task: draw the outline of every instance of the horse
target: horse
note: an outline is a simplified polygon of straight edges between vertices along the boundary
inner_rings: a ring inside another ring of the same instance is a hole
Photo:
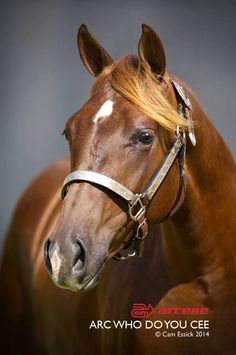
[[[48,166],[29,186],[19,200],[9,227],[2,259],[0,276],[1,352],[7,354],[65,355],[152,354],[196,355],[205,354],[236,354],[234,325],[236,320],[235,298],[236,294],[235,231],[236,172],[234,160],[228,148],[191,89],[178,78],[168,72],[164,47],[156,32],[149,25],[143,25],[137,54],[130,54],[114,61],[108,53],[91,34],[85,25],[81,25],[78,34],[78,46],[81,59],[88,72],[95,77],[87,103],[67,121],[63,134],[69,143],[70,155]]]

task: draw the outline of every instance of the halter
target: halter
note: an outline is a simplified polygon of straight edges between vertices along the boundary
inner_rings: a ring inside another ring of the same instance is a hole
[[[120,260],[125,260],[136,255],[142,256],[144,244],[144,240],[148,233],[148,226],[146,216],[146,209],[148,204],[152,199],[166,177],[177,157],[179,158],[180,172],[181,178],[185,189],[186,184],[185,179],[184,163],[186,146],[186,141],[185,132],[181,130],[177,127],[173,144],[155,173],[142,193],[134,193],[126,187],[109,177],[99,173],[91,171],[75,171],[71,173],[65,178],[61,193],[62,200],[66,195],[68,187],[73,183],[88,182],[104,187],[118,195],[128,203],[128,211],[131,221],[134,221],[137,226],[135,235],[131,239],[131,245],[132,251],[127,254],[127,256],[121,256],[121,254],[117,254],[113,259]],[[178,109],[179,114],[189,120],[189,137],[193,145],[195,145],[196,141],[193,129],[192,118],[192,107],[190,101],[182,87],[176,82],[176,81],[172,81],[177,95]]]

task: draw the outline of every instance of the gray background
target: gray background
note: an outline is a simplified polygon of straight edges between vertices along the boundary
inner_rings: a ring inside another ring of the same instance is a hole
[[[236,89],[235,82],[236,64],[236,0],[217,1],[165,0],[105,1],[63,0],[1,0],[0,57],[1,65],[0,95],[1,99],[0,112],[1,134],[0,145],[1,171],[0,176],[1,196],[0,219],[0,237],[3,235],[18,196],[35,175],[50,162],[67,153],[67,146],[60,134],[68,117],[76,111],[86,99],[92,79],[84,69],[78,55],[76,41],[78,27],[82,23],[86,23],[91,31],[110,53],[115,58],[130,52],[136,52],[141,30],[140,23],[147,23],[155,28],[165,45],[169,70],[185,80],[195,91],[211,117],[234,153],[236,153],[235,128],[235,111]]]

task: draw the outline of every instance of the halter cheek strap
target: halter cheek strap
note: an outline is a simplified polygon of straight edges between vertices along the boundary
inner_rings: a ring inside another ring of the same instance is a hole
[[[149,182],[145,189],[142,193],[134,193],[126,187],[109,177],[99,173],[91,171],[75,171],[68,175],[64,181],[61,193],[62,200],[66,196],[67,190],[70,185],[74,183],[89,182],[104,187],[120,196],[123,199],[127,201],[128,205],[130,219],[135,222],[137,226],[135,235],[133,236],[131,244],[133,251],[124,256],[117,254],[114,258],[118,260],[124,260],[136,255],[141,256],[142,254],[144,243],[144,239],[148,233],[148,226],[146,218],[146,210],[147,204],[151,201],[167,175],[177,157],[179,157],[181,180],[182,178],[185,187],[184,162],[186,145],[185,132],[182,131],[177,127],[173,144],[154,175]],[[191,117],[191,104],[185,93],[183,94],[183,89],[174,82],[173,83],[177,92],[178,110],[185,118],[188,111],[188,118]],[[191,131],[189,131],[189,136],[194,134],[191,127]],[[180,96],[179,87],[182,91]],[[176,206],[172,209],[176,211]]]

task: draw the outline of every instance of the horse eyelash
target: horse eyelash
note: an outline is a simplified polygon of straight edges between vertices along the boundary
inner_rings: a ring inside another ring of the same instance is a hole
[[[61,135],[65,137],[66,140],[68,140],[67,133],[66,132],[66,128],[64,128],[64,129],[61,134]]]

